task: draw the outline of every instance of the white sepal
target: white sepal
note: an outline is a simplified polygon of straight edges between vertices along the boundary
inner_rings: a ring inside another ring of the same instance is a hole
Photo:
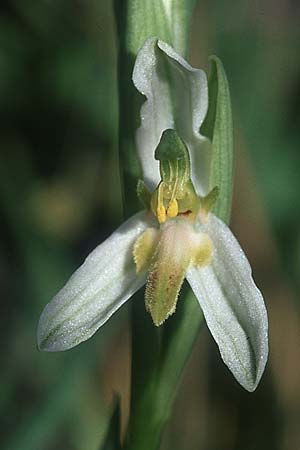
[[[227,226],[219,219],[211,214],[205,231],[209,234],[213,242],[214,250],[212,264],[204,268],[190,267],[187,274],[187,278],[201,306],[208,326],[219,347],[222,358],[240,384],[249,391],[253,391],[257,386],[264,370],[268,354],[268,325],[267,314],[262,295],[253,280],[250,265],[239,244]]]
[[[206,75],[202,70],[193,68],[167,44],[155,38],[149,38],[138,53],[133,73],[133,81],[136,87],[147,99],[141,107],[141,125],[136,134],[136,144],[142,166],[144,179],[149,189],[153,190],[160,181],[158,161],[154,159],[155,150],[160,140],[163,131],[169,128],[175,129],[188,147],[191,160],[191,177],[198,194],[204,195],[209,190],[208,181],[210,170],[210,145],[207,139],[200,134],[199,130],[207,112],[208,104],[208,91]]]
[[[144,211],[135,215],[124,223],[107,239],[92,251],[80,268],[74,273],[66,284],[45,308],[40,318],[37,335],[39,349],[46,351],[59,351],[71,348],[91,337],[101,325],[105,323],[114,312],[145,283],[145,275],[137,275],[132,253],[134,242],[143,231],[152,224],[151,216]]]

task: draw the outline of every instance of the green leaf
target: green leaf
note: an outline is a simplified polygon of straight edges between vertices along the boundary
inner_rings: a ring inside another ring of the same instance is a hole
[[[213,209],[213,212],[224,221],[228,224],[230,217],[233,183],[233,128],[230,95],[228,83],[222,63],[216,56],[210,56],[211,65],[208,83],[209,93],[209,106],[207,115],[201,127],[201,133],[205,136],[209,138],[212,143],[212,154],[210,178],[210,188],[217,186],[219,189],[219,196]]]

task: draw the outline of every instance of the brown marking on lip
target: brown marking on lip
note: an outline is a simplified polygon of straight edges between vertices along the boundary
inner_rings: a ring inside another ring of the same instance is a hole
[[[151,286],[152,287],[157,283],[158,279],[158,272],[157,270],[153,270],[153,271],[149,273],[148,279],[149,283]]]
[[[180,274],[175,271],[173,272],[169,275],[169,284],[171,288],[175,288],[177,284],[177,281],[180,276]]]
[[[185,216],[187,216],[191,214],[193,212],[191,210],[187,210],[183,212],[179,212],[178,215]]]

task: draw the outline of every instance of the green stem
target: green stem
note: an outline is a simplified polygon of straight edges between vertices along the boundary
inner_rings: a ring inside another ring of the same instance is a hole
[[[132,304],[132,360],[131,405],[129,424],[124,446],[129,450],[154,450],[158,448],[164,427],[170,415],[172,405],[184,366],[192,348],[202,322],[202,315],[199,307],[191,293],[180,300],[177,312],[160,330],[153,326],[149,315],[145,311],[143,296],[139,292],[134,298]],[[171,8],[167,15],[163,2],[159,0],[116,0],[115,7],[119,44],[119,143],[121,174],[123,181],[123,196],[126,216],[130,215],[138,209],[136,191],[137,179],[142,176],[134,145],[135,132],[139,125],[139,114],[141,105],[144,100],[135,89],[131,79],[136,54],[148,37],[155,36],[169,43],[178,52],[185,56],[187,51],[189,26],[195,0],[170,0]]]
[[[181,295],[177,310],[176,315],[165,324],[159,345],[155,348],[160,350],[156,354],[152,365],[145,370],[139,364],[143,363],[140,356],[145,354],[145,348],[141,349],[141,336],[134,332],[137,321],[133,319],[133,335],[138,343],[133,345],[132,404],[129,426],[125,448],[129,450],[153,450],[158,448],[164,427],[170,417],[172,406],[183,370],[199,331],[203,317],[197,301],[191,292],[186,295]],[[141,324],[141,314],[136,318]],[[157,342],[155,341],[152,349]]]

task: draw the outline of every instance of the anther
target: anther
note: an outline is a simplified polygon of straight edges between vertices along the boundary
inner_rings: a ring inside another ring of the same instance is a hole
[[[178,214],[178,203],[176,199],[175,198],[171,200],[170,201],[167,210],[167,215],[169,218],[173,218],[177,216]]]
[[[166,210],[162,203],[161,205],[160,204],[157,208],[157,218],[159,223],[164,223],[166,220]]]
[[[178,167],[178,162],[176,159],[175,174],[175,180],[172,191],[171,198],[168,205],[167,211],[167,215],[169,218],[173,218],[177,216],[178,214],[178,203],[176,199],[177,190],[179,178]]]
[[[160,223],[164,223],[166,220],[166,210],[164,206],[163,199],[164,188],[164,184],[165,183],[161,182],[158,188],[157,208],[156,211],[157,218],[159,222]]]

